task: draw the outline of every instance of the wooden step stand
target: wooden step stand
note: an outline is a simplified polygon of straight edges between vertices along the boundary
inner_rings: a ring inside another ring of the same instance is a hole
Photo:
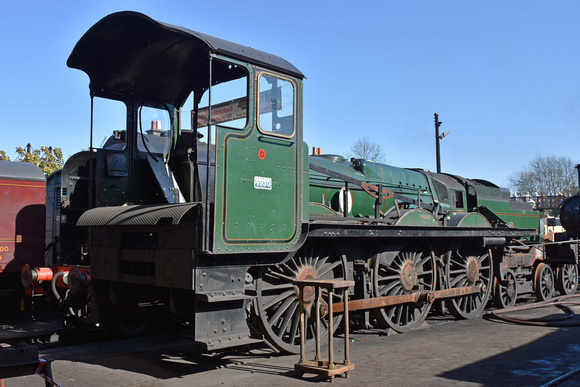
[[[295,369],[303,375],[306,373],[312,373],[329,377],[332,383],[335,375],[345,373],[345,377],[348,378],[350,372],[356,367],[349,361],[349,324],[348,301],[348,288],[354,285],[354,281],[344,280],[307,279],[293,281],[293,284],[298,287],[299,291],[300,311],[300,361],[295,365]],[[333,292],[336,290],[344,290],[344,327],[345,331],[344,354],[344,362],[335,362],[333,354],[333,304],[332,306]],[[306,360],[306,347],[305,343],[307,334],[306,329],[304,302],[305,298],[311,297],[315,292],[314,305],[316,317],[315,333],[316,339],[316,353],[315,360],[311,361]],[[327,289],[329,295],[328,312],[328,359],[321,359],[320,342],[321,337],[320,328],[321,288]],[[314,287],[314,292],[310,289],[305,289],[305,287]]]

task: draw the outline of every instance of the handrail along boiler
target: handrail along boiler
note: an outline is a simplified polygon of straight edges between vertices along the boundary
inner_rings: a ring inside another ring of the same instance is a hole
[[[168,309],[179,321],[193,329],[196,343],[209,350],[245,344],[263,337],[280,351],[297,352],[300,341],[297,291],[292,281],[318,278],[355,280],[348,305],[364,326],[378,325],[403,332],[421,325],[434,304],[445,303],[452,313],[464,319],[480,314],[492,293],[501,305],[512,305],[519,293],[535,291],[539,298],[553,293],[553,268],[563,293],[577,290],[577,243],[539,243],[539,214],[524,203],[511,202],[507,191],[485,181],[414,169],[406,169],[331,155],[310,155],[302,137],[302,73],[282,58],[127,11],[104,17],[78,41],[67,64],[88,74],[93,111],[90,131],[97,141],[105,133],[103,144],[73,157],[77,163],[63,193],[64,213],[76,202],[76,240],[86,238],[85,254],[90,257],[91,317],[95,322],[128,323],[138,314],[155,307]],[[302,300],[309,315],[313,315],[312,293],[304,290]],[[338,311],[342,305],[340,293],[330,300]]]

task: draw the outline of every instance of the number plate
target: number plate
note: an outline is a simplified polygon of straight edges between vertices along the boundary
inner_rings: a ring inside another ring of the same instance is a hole
[[[255,176],[254,179],[254,188],[256,189],[271,190],[272,188],[272,179],[267,177]]]

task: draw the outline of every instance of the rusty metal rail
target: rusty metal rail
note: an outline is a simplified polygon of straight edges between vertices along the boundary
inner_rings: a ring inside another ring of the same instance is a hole
[[[432,291],[420,291],[406,295],[386,296],[366,299],[352,300],[348,302],[348,311],[354,311],[375,309],[408,303],[427,302],[432,303],[439,299],[454,298],[472,294],[486,293],[486,286],[482,284],[478,286],[472,286],[462,287]],[[334,313],[344,313],[344,303],[335,303],[332,305]]]

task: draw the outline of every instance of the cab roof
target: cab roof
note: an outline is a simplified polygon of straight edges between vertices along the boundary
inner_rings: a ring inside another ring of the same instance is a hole
[[[90,91],[98,96],[122,98],[132,96],[145,98],[152,97],[180,106],[188,95],[187,89],[196,81],[200,82],[208,80],[207,58],[209,53],[227,56],[245,62],[261,66],[303,79],[304,75],[294,66],[280,57],[181,27],[157,21],[141,13],[126,11],[106,16],[87,31],[77,43],[67,61],[67,66],[84,71],[90,77]]]

